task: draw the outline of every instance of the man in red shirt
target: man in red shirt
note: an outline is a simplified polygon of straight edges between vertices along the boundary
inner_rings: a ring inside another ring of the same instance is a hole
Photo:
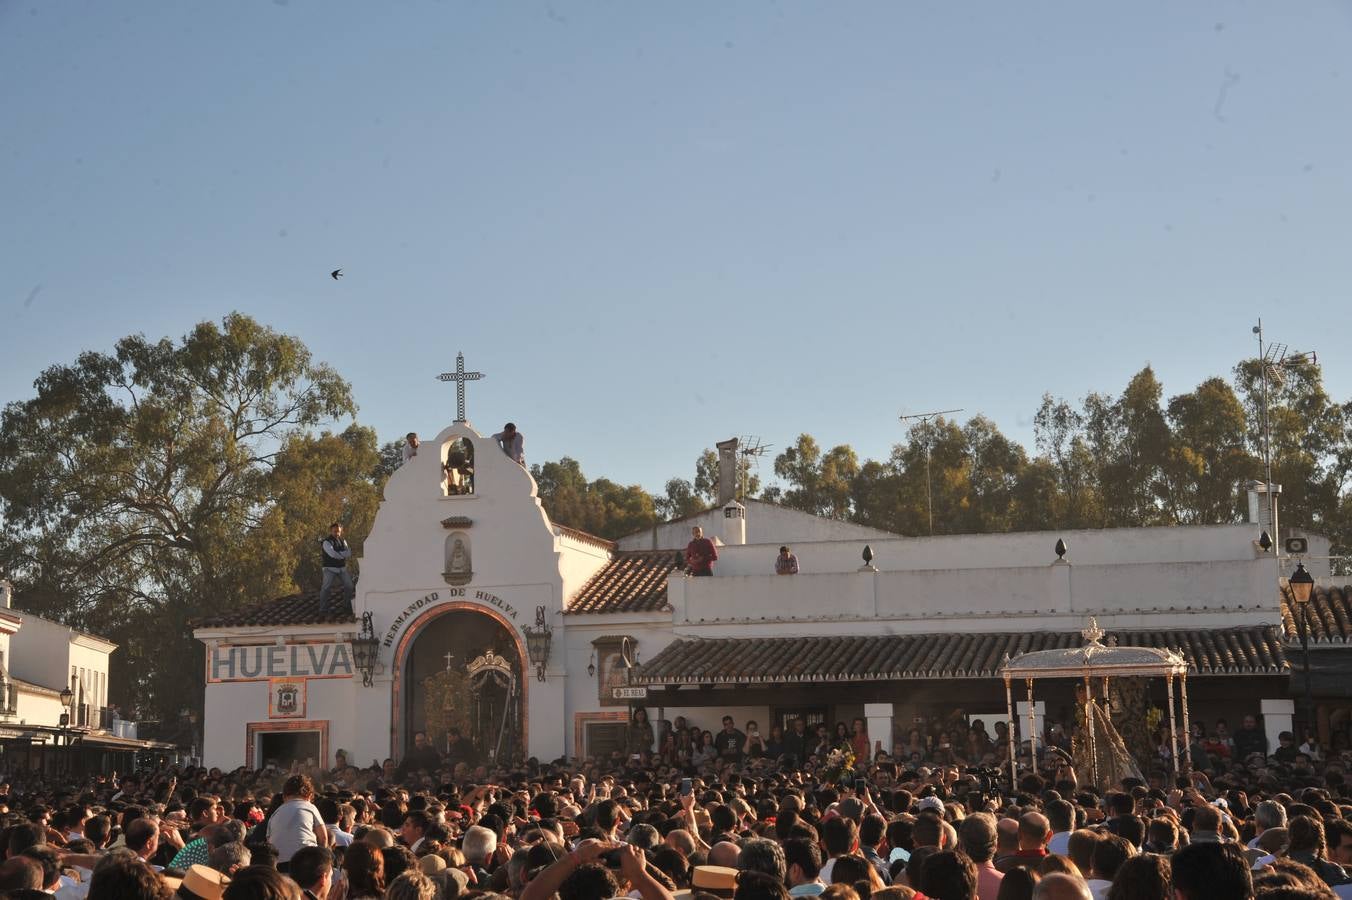
[[[1013,868],[1037,868],[1043,858],[1048,855],[1046,847],[1052,835],[1050,824],[1045,816],[1036,812],[1028,812],[1019,817],[1018,824],[1018,851],[1013,857],[1005,857],[996,867],[1006,874]]]
[[[688,543],[685,553],[686,564],[689,574],[693,576],[712,576],[714,563],[719,557],[715,546],[711,539],[703,537],[702,527],[697,526],[692,528],[692,540]]]

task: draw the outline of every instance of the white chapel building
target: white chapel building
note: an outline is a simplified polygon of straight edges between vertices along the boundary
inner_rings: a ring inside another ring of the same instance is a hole
[[[723,502],[706,512],[612,542],[549,522],[530,474],[466,421],[456,421],[390,477],[371,533],[363,545],[353,612],[321,614],[317,590],[200,621],[194,634],[206,647],[204,763],[223,768],[310,759],[329,767],[340,748],[355,765],[402,757],[419,730],[443,748],[449,728],[458,728],[488,758],[553,760],[606,754],[620,747],[631,706],[644,704],[653,720],[682,716],[715,732],[724,713],[767,727],[801,714],[811,722],[867,718],[870,736],[890,748],[915,715],[957,708],[1002,718],[1005,692],[997,670],[1006,653],[1077,645],[1090,616],[1117,642],[1179,649],[1191,663],[1192,706],[1207,716],[1261,713],[1271,736],[1292,725],[1295,628],[1279,587],[1293,561],[1259,545],[1260,524],[911,538],[732,496],[735,447],[723,443]],[[1317,577],[1315,651],[1330,672],[1349,657],[1348,593],[1329,586],[1326,539],[1310,534],[1307,566]],[[721,545],[714,578],[689,578],[680,569],[680,554],[696,524]],[[1352,704],[1331,687],[1321,691],[1320,726],[1337,727],[1352,717]],[[802,573],[777,577],[772,564],[781,544],[792,546]],[[374,640],[374,658],[358,639],[365,624]]]

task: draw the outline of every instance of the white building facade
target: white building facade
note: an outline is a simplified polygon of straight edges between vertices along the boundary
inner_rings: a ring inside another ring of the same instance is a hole
[[[947,709],[1003,710],[1003,687],[996,673],[1004,654],[1073,643],[1091,615],[1117,641],[1181,649],[1193,665],[1193,699],[1211,714],[1262,713],[1272,738],[1293,723],[1290,683],[1292,620],[1278,588],[1291,563],[1259,545],[1255,525],[920,538],[906,538],[757,501],[723,503],[710,511],[610,542],[552,524],[541,507],[530,474],[466,422],[457,422],[429,441],[390,479],[372,532],[364,544],[353,612],[322,613],[316,591],[200,622],[195,634],[206,647],[204,763],[225,768],[301,759],[329,767],[340,748],[353,763],[402,758],[417,731],[427,731],[438,747],[456,727],[492,759],[586,757],[618,750],[633,705],[644,704],[654,719],[683,717],[715,732],[723,713],[767,727],[796,715],[832,722],[866,717],[871,738],[888,748],[915,715]],[[1342,654],[1348,640],[1346,595],[1321,586],[1317,646]],[[714,578],[688,578],[679,567],[679,555],[696,524],[721,545]],[[791,545],[802,566],[798,576],[775,576],[772,564],[781,544]],[[367,617],[376,642],[374,666],[364,667],[353,643]],[[1309,567],[1327,585],[1327,541],[1310,534]]]
[[[135,722],[121,719],[108,700],[109,659],[118,646],[104,638],[12,608],[12,589],[7,582],[0,582],[0,754],[0,771],[13,772],[18,770],[67,771],[130,769],[138,752],[171,750],[166,744],[138,739]]]

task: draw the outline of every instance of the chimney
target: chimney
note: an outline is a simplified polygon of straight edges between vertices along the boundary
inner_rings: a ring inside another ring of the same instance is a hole
[[[1281,485],[1271,485],[1271,507],[1269,507],[1269,499],[1268,484],[1256,481],[1249,481],[1246,485],[1248,501],[1248,522],[1258,525],[1260,531],[1266,531],[1275,544],[1281,540],[1278,532],[1279,518],[1277,513],[1278,498],[1282,491]]]
[[[718,454],[718,503],[719,507],[725,507],[731,502],[735,502],[737,495],[738,462],[737,453],[739,443],[737,437],[716,443]]]
[[[744,545],[746,541],[746,510],[744,506],[735,500],[730,500],[722,508],[723,516],[722,539],[725,545]]]

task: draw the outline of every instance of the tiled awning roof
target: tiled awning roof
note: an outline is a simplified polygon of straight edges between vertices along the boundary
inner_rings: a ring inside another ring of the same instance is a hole
[[[192,624],[197,628],[293,625],[352,624],[356,621],[349,605],[344,602],[340,611],[333,611],[331,602],[329,611],[321,613],[319,601],[319,590],[291,595],[260,604],[197,620]]]
[[[569,614],[661,611],[667,608],[667,576],[681,564],[678,552],[666,550],[662,551],[620,551],[615,553],[610,562],[583,587],[569,604],[565,612]]]
[[[1339,644],[1352,643],[1352,584],[1340,587],[1315,585],[1308,610],[1311,642]],[[1289,589],[1283,588],[1281,594],[1281,612],[1284,632],[1288,641],[1300,642],[1300,611],[1290,596]]]
[[[634,674],[633,683],[649,685],[674,684],[883,681],[910,678],[996,678],[1004,655],[1080,646],[1084,639],[1078,632],[1042,632],[979,634],[957,632],[940,634],[689,639],[670,644]],[[1285,674],[1288,667],[1280,634],[1274,625],[1220,630],[1112,632],[1120,645],[1181,649],[1195,674]]]

